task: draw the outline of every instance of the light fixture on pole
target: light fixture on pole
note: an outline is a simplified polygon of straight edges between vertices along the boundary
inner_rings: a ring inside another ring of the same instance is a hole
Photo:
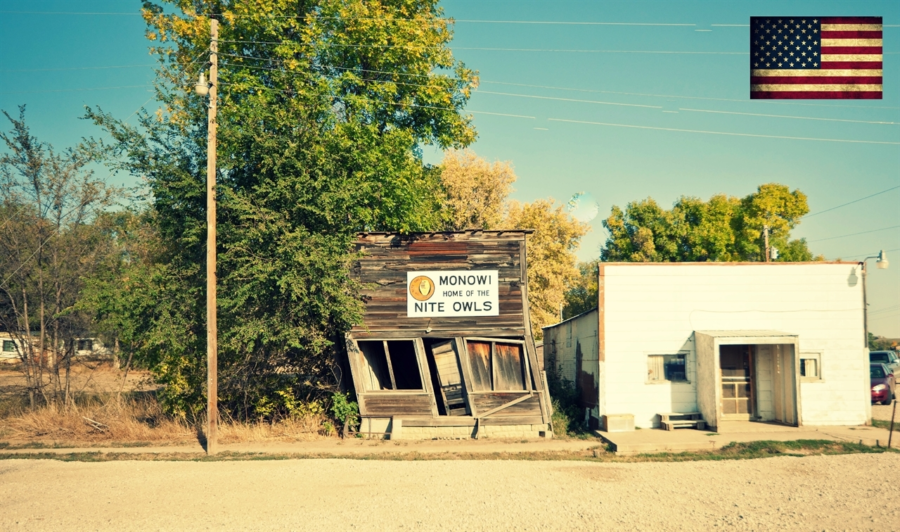
[[[876,259],[876,265],[878,269],[888,269],[889,263],[884,250],[881,250],[877,256],[867,257],[858,263],[862,266],[861,271],[863,286],[863,299],[864,321],[864,346],[868,348],[869,342],[868,336],[867,313],[867,304],[866,281],[867,273],[866,262],[870,259]]]
[[[889,263],[886,257],[884,250],[881,250],[879,254],[876,258],[876,264],[878,269],[888,269]]]
[[[197,95],[203,96],[207,96],[209,93],[209,84],[207,80],[204,72],[200,72],[199,79],[195,87],[195,91]]]

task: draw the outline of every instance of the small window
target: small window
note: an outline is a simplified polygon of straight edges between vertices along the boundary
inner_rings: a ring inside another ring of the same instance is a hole
[[[93,351],[93,341],[90,339],[77,339],[77,344],[76,351]]]
[[[686,368],[686,354],[675,354],[673,355],[648,355],[648,382],[688,382]]]
[[[530,380],[526,370],[524,346],[518,343],[473,340],[466,341],[470,366],[472,370],[472,391],[517,391],[530,389],[526,386]]]
[[[2,345],[2,351],[5,352],[17,352],[15,341],[11,340],[3,340]]]
[[[800,357],[800,373],[802,381],[822,381],[821,368],[821,353],[805,352],[801,352]]]
[[[389,390],[424,390],[413,340],[386,341],[378,340],[376,341],[357,341],[358,345],[363,355],[364,363],[366,369],[364,386],[368,391]]]

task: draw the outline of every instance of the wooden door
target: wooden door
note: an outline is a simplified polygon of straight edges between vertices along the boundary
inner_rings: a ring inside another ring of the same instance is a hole
[[[724,419],[737,420],[750,420],[753,414],[751,346],[746,345],[720,346],[721,398],[721,411]]]
[[[440,385],[440,397],[444,403],[445,410],[449,416],[468,415],[468,406],[464,395],[459,365],[459,359],[455,349],[453,339],[431,346]]]

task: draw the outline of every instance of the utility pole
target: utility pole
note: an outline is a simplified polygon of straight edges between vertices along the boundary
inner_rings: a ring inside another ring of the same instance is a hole
[[[208,122],[207,204],[207,318],[207,370],[208,374],[207,385],[207,428],[206,435],[208,456],[216,453],[217,441],[218,408],[217,401],[217,313],[216,282],[216,203],[215,188],[216,184],[217,96],[217,58],[218,20],[210,19],[211,40],[210,45],[210,68]]]

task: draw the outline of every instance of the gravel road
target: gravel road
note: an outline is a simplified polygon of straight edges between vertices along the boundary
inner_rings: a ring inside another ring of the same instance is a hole
[[[900,469],[900,454],[770,458],[740,461],[672,463],[609,463],[510,461],[396,461],[316,460],[220,462],[159,462],[133,461],[94,463],[24,460],[0,461],[0,530],[599,530],[710,530],[717,527],[756,530],[887,530],[898,529],[900,488],[884,472]]]

